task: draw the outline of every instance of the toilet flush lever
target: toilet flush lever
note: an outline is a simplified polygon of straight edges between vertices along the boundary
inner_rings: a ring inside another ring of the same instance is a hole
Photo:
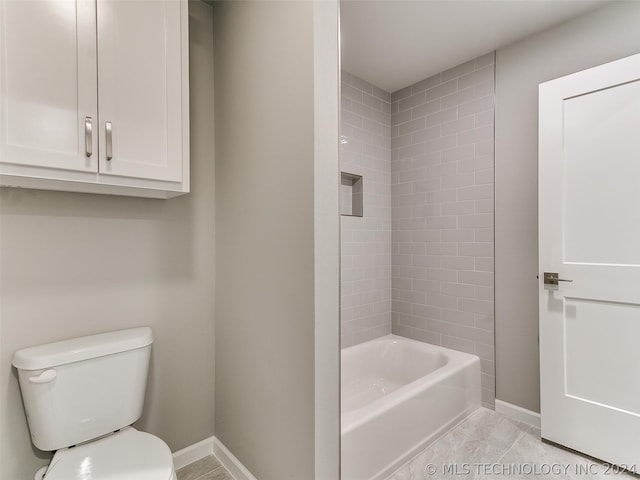
[[[47,383],[53,381],[57,376],[56,370],[50,369],[44,371],[38,376],[29,377],[29,382],[37,384]]]

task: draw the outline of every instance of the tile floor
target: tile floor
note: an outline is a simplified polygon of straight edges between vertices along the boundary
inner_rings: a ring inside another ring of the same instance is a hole
[[[178,480],[235,480],[232,476],[218,460],[215,456],[210,455],[190,464],[176,471]]]
[[[392,475],[387,480],[481,480],[490,478],[506,480],[520,479],[533,480],[558,480],[562,479],[579,480],[639,480],[640,477],[609,469],[591,459],[540,441],[540,430],[524,424],[487,409],[481,408],[408,462]],[[212,454],[177,471],[178,480],[235,480]]]
[[[390,476],[388,480],[486,479],[487,478],[540,480],[544,479],[599,480],[627,480],[640,478],[623,472],[617,472],[602,465],[589,458],[540,441],[540,430],[516,421],[490,410],[481,408],[455,427],[443,437],[428,447]]]

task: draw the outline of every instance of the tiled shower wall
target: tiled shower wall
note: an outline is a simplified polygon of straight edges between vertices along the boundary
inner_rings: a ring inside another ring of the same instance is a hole
[[[391,333],[391,136],[390,132],[391,118],[390,94],[355,76],[343,71],[342,76],[341,137],[341,171],[363,176],[363,217],[341,216],[341,304],[341,344],[345,347]]]
[[[493,407],[495,392],[494,355],[494,236],[493,223],[494,173],[494,52],[392,93],[392,169],[393,333],[477,355],[481,358],[483,404]]]

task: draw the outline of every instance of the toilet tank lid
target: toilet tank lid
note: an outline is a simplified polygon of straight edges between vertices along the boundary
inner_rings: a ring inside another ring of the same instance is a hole
[[[16,368],[24,370],[38,370],[81,361],[145,347],[153,343],[153,334],[151,328],[147,327],[134,328],[75,338],[27,348],[15,352],[12,363]]]

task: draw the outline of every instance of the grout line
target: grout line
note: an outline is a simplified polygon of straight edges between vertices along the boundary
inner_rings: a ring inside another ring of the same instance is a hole
[[[206,458],[210,456],[214,457],[218,461],[219,465],[208,471],[199,473],[193,480],[201,480],[207,475],[216,471],[222,469],[227,472],[228,476],[233,478],[229,471],[220,463],[218,458],[213,454],[204,457],[191,463],[186,465],[178,470],[183,470],[183,469],[195,464],[201,462]],[[178,475],[178,480],[180,480],[180,478]],[[179,472],[177,470],[176,474]]]
[[[505,451],[498,459],[495,463],[500,463],[503,458],[509,453],[528,432],[527,430],[522,429],[521,432],[517,438]]]
[[[206,476],[212,473],[214,473],[218,471],[222,471],[226,472],[228,476],[233,478],[226,468],[222,465],[219,466],[209,471],[203,473],[195,479],[193,480],[201,480]]]

